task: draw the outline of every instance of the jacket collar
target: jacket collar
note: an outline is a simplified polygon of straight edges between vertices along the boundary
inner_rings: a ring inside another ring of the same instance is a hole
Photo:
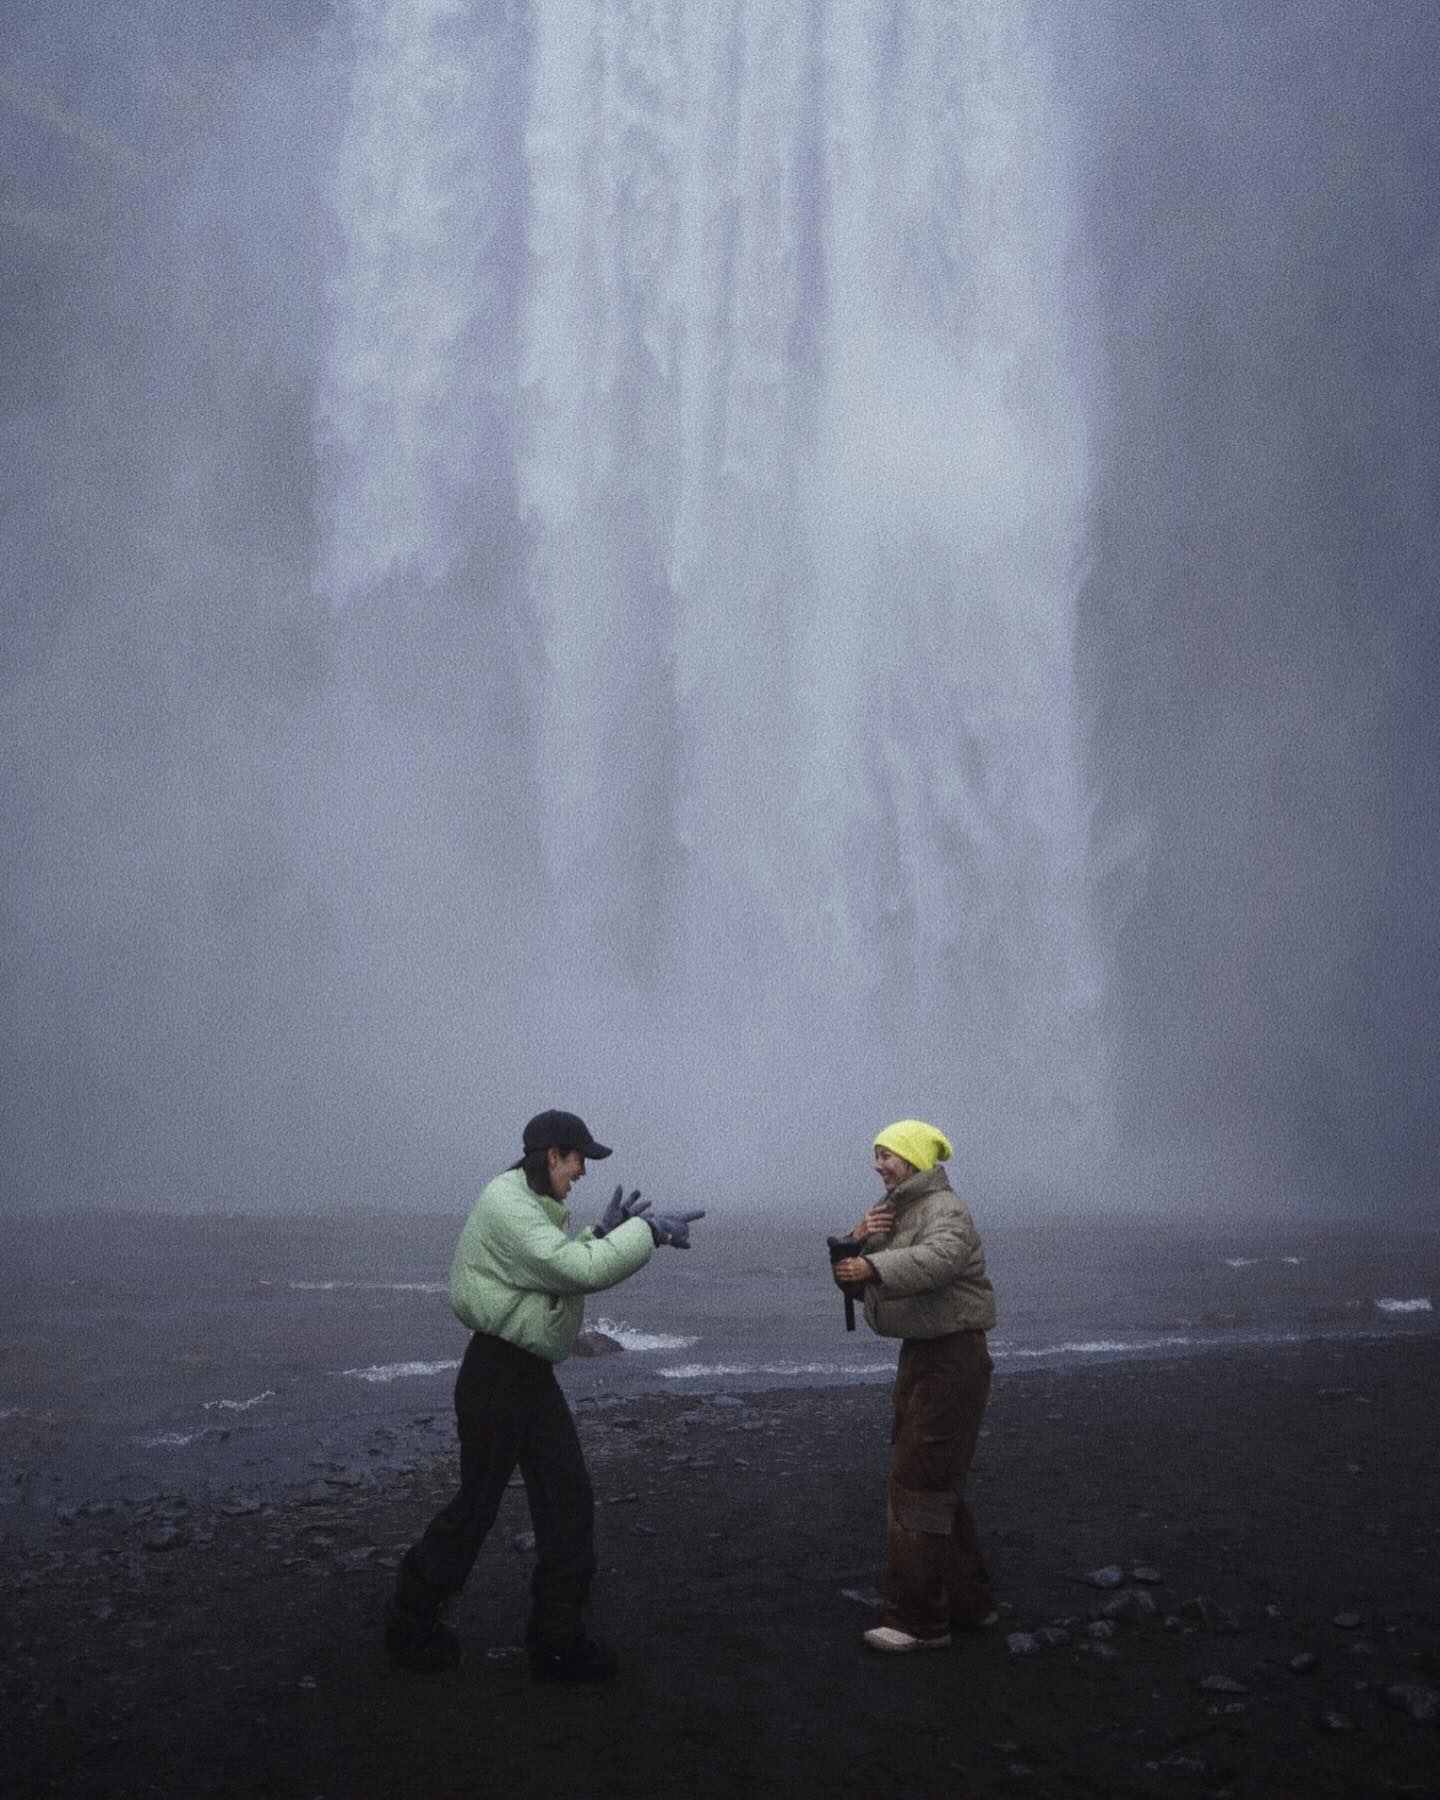
[[[949,1190],[950,1185],[944,1165],[937,1164],[929,1171],[919,1171],[898,1185],[891,1193],[890,1200],[898,1215],[916,1201],[935,1192]]]
[[[538,1194],[530,1185],[522,1170],[515,1168],[505,1172],[512,1179],[512,1188],[516,1196],[541,1209],[551,1222],[563,1229],[568,1227],[570,1214],[567,1206],[550,1196]]]

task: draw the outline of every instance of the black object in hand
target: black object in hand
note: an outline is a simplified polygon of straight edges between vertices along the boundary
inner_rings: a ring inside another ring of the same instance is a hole
[[[832,1268],[840,1262],[860,1255],[863,1247],[862,1240],[855,1236],[831,1236],[826,1239]],[[855,1295],[862,1291],[862,1287],[842,1284],[846,1329],[852,1332],[856,1329],[855,1318]]]

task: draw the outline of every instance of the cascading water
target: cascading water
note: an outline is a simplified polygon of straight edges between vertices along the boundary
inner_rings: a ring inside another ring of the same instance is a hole
[[[1086,409],[1069,342],[1069,206],[1054,91],[1023,11],[1004,0],[905,0],[806,7],[784,0],[470,6],[459,0],[352,0],[350,112],[335,191],[342,249],[321,421],[335,481],[321,578],[338,607],[474,608],[490,620],[481,682],[503,675],[525,699],[518,726],[470,741],[474,791],[498,832],[523,816],[537,854],[532,900],[511,923],[527,989],[510,997],[518,1036],[538,999],[565,1012],[533,1066],[623,1120],[664,1113],[698,1144],[806,1117],[816,1138],[863,1139],[881,1117],[910,1111],[944,1120],[995,1163],[1061,1162],[1097,1139],[1103,1108],[1070,636],[1087,497]]]

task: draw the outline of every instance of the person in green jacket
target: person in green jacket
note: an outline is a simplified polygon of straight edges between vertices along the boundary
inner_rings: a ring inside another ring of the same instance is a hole
[[[518,1465],[526,1488],[537,1547],[526,1648],[534,1678],[553,1681],[604,1680],[615,1674],[615,1658],[585,1630],[584,1613],[596,1567],[593,1536],[594,1497],[571,1411],[555,1376],[555,1366],[570,1354],[582,1324],[584,1295],[614,1286],[646,1264],[657,1244],[689,1248],[689,1224],[705,1215],[699,1211],[648,1216],[649,1204],[617,1187],[599,1225],[570,1238],[565,1200],[588,1164],[612,1154],[573,1112],[538,1113],[523,1129],[523,1158],[485,1187],[461,1234],[450,1276],[451,1306],[473,1333],[456,1381],[455,1401],[460,1447],[460,1488],[402,1560],[385,1616],[385,1648],[401,1666],[429,1672],[459,1663],[459,1639],[441,1617],[446,1601],[463,1586],[492,1524],[511,1476]]]

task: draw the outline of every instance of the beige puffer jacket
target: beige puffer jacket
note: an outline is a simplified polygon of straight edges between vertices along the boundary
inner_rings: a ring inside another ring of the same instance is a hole
[[[968,1208],[951,1187],[943,1166],[915,1174],[893,1190],[890,1198],[897,1215],[892,1233],[865,1238],[862,1253],[877,1271],[878,1280],[864,1286],[864,1310],[867,1323],[880,1336],[929,1339],[964,1330],[991,1330],[997,1322],[992,1284],[986,1276],[983,1246]]]

